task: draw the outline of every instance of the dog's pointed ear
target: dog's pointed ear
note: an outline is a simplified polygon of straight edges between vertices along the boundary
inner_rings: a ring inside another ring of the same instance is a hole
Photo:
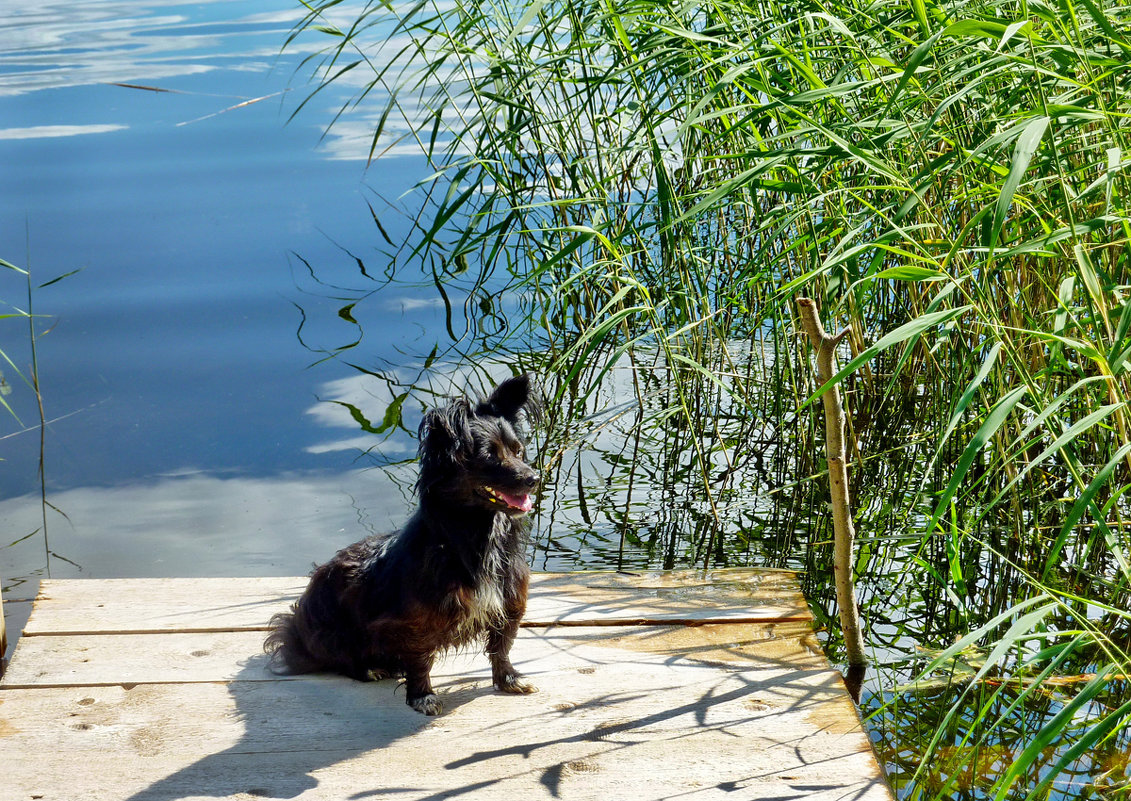
[[[428,410],[424,415],[418,430],[420,470],[417,485],[418,491],[423,491],[447,477],[451,473],[457,470],[473,447],[473,443],[469,425],[470,407],[465,399],[457,399],[445,407]]]
[[[469,404],[463,399],[455,399],[445,407],[429,409],[424,415],[419,427],[419,449],[422,455],[427,452],[434,453],[458,450],[469,445],[471,438],[468,421],[470,416]]]
[[[494,389],[488,398],[477,406],[476,412],[480,414],[491,414],[513,421],[517,420],[519,413],[523,411],[532,418],[538,418],[541,406],[536,391],[532,386],[529,374],[524,374],[504,380]]]

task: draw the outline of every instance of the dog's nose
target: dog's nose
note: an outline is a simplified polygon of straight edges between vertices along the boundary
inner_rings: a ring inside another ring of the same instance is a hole
[[[539,486],[541,477],[540,472],[532,469],[525,478],[524,482],[525,486],[532,489]]]

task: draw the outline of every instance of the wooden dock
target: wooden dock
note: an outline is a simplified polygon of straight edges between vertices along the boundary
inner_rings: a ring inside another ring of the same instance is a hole
[[[446,712],[432,719],[410,710],[396,681],[360,683],[333,676],[278,677],[268,672],[261,647],[268,618],[298,597],[304,578],[85,580],[45,581],[0,689],[0,797],[14,801],[180,801],[184,799],[314,799],[332,801],[455,799],[634,799],[783,799],[890,801],[891,795],[839,674],[829,667],[812,632],[811,618],[793,574],[780,571],[723,570],[635,575],[596,573],[535,575],[525,625],[512,652],[513,661],[540,689],[534,696],[509,696],[492,691],[487,660],[480,654],[454,654],[437,667],[433,678]]]

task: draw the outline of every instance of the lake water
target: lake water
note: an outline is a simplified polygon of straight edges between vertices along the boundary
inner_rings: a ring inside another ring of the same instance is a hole
[[[377,416],[386,401],[350,367],[322,359],[318,349],[346,344],[352,326],[336,313],[346,295],[328,285],[385,268],[372,208],[391,239],[406,237],[410,220],[392,206],[426,171],[418,158],[392,158],[366,169],[366,143],[323,132],[345,95],[326,91],[292,121],[287,120],[312,88],[299,62],[324,41],[283,43],[300,15],[298,4],[268,0],[197,3],[71,1],[34,4],[0,1],[0,258],[31,271],[46,433],[47,539],[43,537],[38,468],[40,449],[35,394],[20,376],[31,376],[28,322],[19,316],[0,320],[0,348],[12,363],[0,363],[14,415],[0,409],[0,570],[7,599],[30,597],[38,577],[299,574],[369,529],[387,529],[403,519],[411,501],[405,480],[372,465],[412,453],[408,436],[394,436],[377,457],[358,457],[378,439],[362,433],[345,408],[326,401],[347,397]],[[397,285],[365,305],[364,364],[396,364],[406,349],[445,325],[432,291]],[[4,313],[27,309],[27,281],[5,269],[0,274]],[[38,286],[73,270],[80,271],[44,288]]]

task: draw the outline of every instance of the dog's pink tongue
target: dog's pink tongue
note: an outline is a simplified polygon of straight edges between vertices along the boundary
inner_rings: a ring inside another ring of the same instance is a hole
[[[511,507],[519,509],[525,512],[529,512],[533,507],[533,496],[528,494],[520,495],[511,495],[507,493],[499,492],[503,498]]]

